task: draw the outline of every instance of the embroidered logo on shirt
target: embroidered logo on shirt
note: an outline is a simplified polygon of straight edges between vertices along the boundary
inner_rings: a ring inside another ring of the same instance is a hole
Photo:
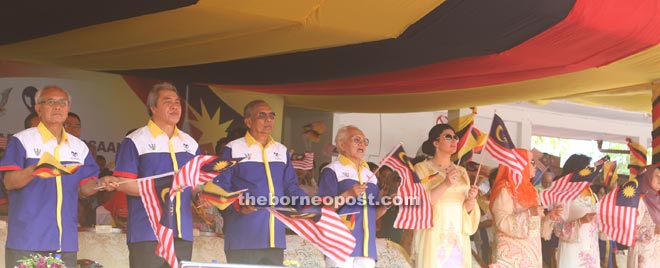
[[[34,148],[34,152],[36,156],[40,156],[41,152],[41,149],[39,148]]]
[[[249,161],[251,158],[251,153],[245,153],[245,159],[246,157]]]
[[[182,146],[183,146],[185,151],[188,152],[189,152],[189,145],[187,143],[183,143]]]
[[[78,153],[74,151],[71,151],[71,154],[74,159],[78,159]]]
[[[148,146],[153,152],[156,148],[156,145],[154,144],[148,144]]]

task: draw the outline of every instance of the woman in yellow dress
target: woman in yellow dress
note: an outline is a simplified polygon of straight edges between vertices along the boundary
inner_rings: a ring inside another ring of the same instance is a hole
[[[423,143],[422,148],[423,152],[434,157],[414,165],[415,169],[429,194],[433,212],[433,228],[416,230],[414,234],[412,256],[416,268],[444,267],[455,267],[472,268],[471,246],[469,236],[475,233],[479,225],[480,213],[475,207],[475,201],[478,191],[478,187],[470,184],[470,180],[466,171],[463,167],[454,165],[451,161],[451,155],[456,152],[458,139],[453,128],[446,124],[438,124],[429,131],[428,140]]]

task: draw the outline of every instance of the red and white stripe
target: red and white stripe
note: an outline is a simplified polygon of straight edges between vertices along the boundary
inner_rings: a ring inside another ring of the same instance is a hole
[[[314,160],[314,153],[312,152],[306,152],[304,153],[304,157],[302,160],[298,160],[292,161],[292,164],[295,169],[308,170],[314,169],[313,168]]]
[[[316,247],[325,255],[338,262],[345,262],[353,251],[356,245],[356,239],[348,229],[339,216],[331,209],[324,207],[321,210],[322,215],[317,223],[308,218],[291,218],[284,215],[274,209],[268,209],[275,217],[296,233]]]
[[[414,182],[412,170],[398,159],[396,152],[387,157],[382,164],[390,167],[401,177],[401,183],[397,190],[397,195],[405,201],[399,208],[398,214],[393,224],[393,228],[404,229],[424,229],[433,227],[432,216],[432,209],[429,197],[421,182]]]
[[[527,162],[518,152],[513,149],[508,149],[504,147],[497,143],[492,136],[488,136],[488,145],[486,145],[486,151],[501,164],[508,167],[512,172],[512,178],[517,188],[522,181],[522,171],[527,164]]]
[[[571,182],[571,178],[577,173],[570,173],[558,179],[553,182],[550,188],[542,192],[541,197],[541,201],[544,206],[548,206],[552,204],[571,201],[575,200],[580,194],[580,193],[590,185],[590,181],[575,182]]]
[[[211,155],[197,155],[188,161],[174,176],[170,193],[170,198],[172,201],[177,191],[181,191],[188,187],[193,187],[207,182],[218,176],[219,172],[206,172],[201,169],[203,166],[217,159],[219,156]]]
[[[636,226],[638,214],[638,207],[618,206],[616,205],[617,193],[622,189],[618,187],[606,195],[599,203],[598,207],[599,227],[600,231],[608,235],[613,239],[624,245],[633,246],[635,242],[636,234]]]
[[[150,179],[138,179],[137,181],[140,195],[154,233],[158,240],[158,243],[156,249],[155,254],[165,259],[172,268],[177,268],[179,264],[175,252],[173,238],[173,230],[160,224],[162,213],[162,207],[161,207],[158,195],[155,191],[154,180]]]

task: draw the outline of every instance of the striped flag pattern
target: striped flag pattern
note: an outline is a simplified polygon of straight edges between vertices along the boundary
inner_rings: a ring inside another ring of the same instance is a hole
[[[267,209],[279,220],[293,231],[316,247],[326,256],[338,262],[345,262],[353,251],[356,245],[356,239],[348,229],[336,212],[326,207],[322,207],[319,214],[317,208],[309,208],[299,212],[289,213],[272,208]],[[310,214],[309,211],[315,211]]]
[[[240,159],[226,160],[214,155],[197,155],[191,159],[175,174],[170,193],[170,199],[173,200],[177,191],[182,191],[187,187],[193,187],[207,182],[218,176],[221,172],[235,165]]]
[[[640,193],[637,180],[629,180],[628,182],[607,194],[598,204],[599,230],[608,235],[618,242],[628,246],[634,246],[636,235],[636,226],[638,214],[638,207],[640,200]]]
[[[576,172],[568,174],[554,181],[549,189],[542,192],[541,199],[542,204],[547,207],[552,204],[571,201],[576,199],[582,191],[588,187],[600,171],[601,166],[593,168],[586,168]]]
[[[294,169],[309,170],[313,169],[314,161],[314,153],[308,151],[303,154],[296,154],[292,155],[292,164],[294,168]]]
[[[628,167],[630,171],[630,179],[636,179],[638,173],[643,167],[647,165],[646,154],[647,156],[647,149],[642,145],[638,143],[633,142],[630,138],[625,138],[630,151],[630,159]]]
[[[163,209],[160,202],[153,179],[138,179],[137,181],[140,195],[148,217],[155,235],[157,237],[158,241],[155,254],[162,258],[173,268],[180,267],[176,256],[174,246],[174,237],[173,230],[161,224]]]
[[[0,136],[0,148],[6,148],[7,146],[8,138],[4,136]]]
[[[496,113],[493,119],[486,147],[486,149],[490,155],[494,158],[501,164],[508,167],[511,171],[512,178],[516,188],[519,186],[522,180],[522,171],[527,164],[527,161],[515,151],[515,147],[503,121]]]
[[[170,266],[174,268],[179,266],[174,247],[174,234],[172,226],[165,226],[173,216],[168,214],[168,218],[163,219],[163,212],[173,211],[173,208],[167,207],[164,211],[162,206],[172,206],[172,203],[177,192],[182,191],[187,187],[193,187],[199,184],[210,181],[226,169],[236,164],[236,160],[225,160],[213,155],[198,155],[189,160],[179,171],[174,174],[170,190],[169,201],[164,201],[162,205],[156,188],[155,179],[137,179],[140,195],[148,217],[155,235],[158,241],[155,254],[165,259]]]
[[[401,177],[401,183],[398,188],[397,195],[405,201],[400,207],[396,218],[393,224],[393,228],[404,229],[424,229],[433,227],[432,218],[432,209],[428,194],[414,171],[414,169],[401,144],[398,144],[395,148],[380,164],[385,165],[391,168]]]

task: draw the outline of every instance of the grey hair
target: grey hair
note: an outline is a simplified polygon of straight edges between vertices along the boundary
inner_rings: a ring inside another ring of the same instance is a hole
[[[38,105],[42,100],[41,99],[42,92],[48,89],[57,89],[63,91],[66,95],[69,102],[69,106],[72,102],[72,99],[70,93],[66,90],[65,90],[58,86],[54,85],[48,85],[38,90],[35,95],[35,101]]]
[[[154,115],[153,114],[150,108],[153,107],[157,107],[158,96],[159,96],[160,91],[167,90],[174,91],[178,96],[178,91],[176,87],[172,84],[168,82],[162,82],[154,85],[149,92],[146,103],[149,117],[150,116]]]
[[[341,148],[339,145],[340,141],[343,141],[349,137],[347,137],[349,130],[354,129],[360,131],[361,131],[359,128],[353,125],[347,125],[340,127],[337,131],[337,133],[335,139],[335,144],[339,153],[341,154],[343,153]]]
[[[243,114],[244,118],[248,118],[252,116],[252,112],[255,107],[259,105],[264,104],[268,105],[268,103],[266,101],[259,99],[255,100],[254,100],[245,105],[243,112]]]

